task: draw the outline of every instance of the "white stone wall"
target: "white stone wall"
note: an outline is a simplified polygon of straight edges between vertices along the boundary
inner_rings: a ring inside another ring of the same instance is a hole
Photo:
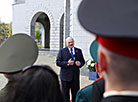
[[[31,23],[31,21],[35,14],[39,12],[44,12],[49,17],[50,21],[50,50],[59,50],[59,30],[60,18],[62,15],[64,11],[63,8],[64,10],[64,0],[26,0],[24,4],[14,4],[13,7],[13,34],[18,33],[26,33],[30,35]]]
[[[25,4],[16,4],[18,5],[14,4],[13,6],[13,10],[12,23],[13,34],[18,33],[28,33],[25,28],[25,16],[26,18],[25,13],[26,15],[25,10]]]
[[[82,49],[84,56],[84,57],[86,60],[90,58],[91,58],[89,51],[89,48],[91,43],[95,38],[92,34],[88,32],[84,29],[83,29],[78,20],[77,12],[79,5],[81,1],[82,0],[74,0],[73,4],[72,15],[73,15],[72,20],[72,25],[71,23],[72,27],[71,36],[73,37],[75,41],[75,45],[80,48]]]
[[[49,17],[50,21],[50,50],[59,50],[59,45],[60,40],[59,36],[60,26],[60,21],[62,14],[63,16],[64,8],[64,4],[65,0],[25,0],[25,3],[19,4],[14,4],[13,7],[13,34],[18,33],[27,33],[29,36],[30,34],[31,21],[35,14],[39,12],[43,12]],[[93,35],[83,29],[79,23],[77,16],[77,12],[79,4],[80,4],[81,0],[71,0],[71,7],[70,12],[71,10],[70,19],[70,35],[74,38],[75,42],[75,46],[81,48],[83,52],[85,60],[86,59],[92,58],[90,56],[89,49],[91,42],[95,39]],[[65,44],[65,40],[64,38],[64,42]]]

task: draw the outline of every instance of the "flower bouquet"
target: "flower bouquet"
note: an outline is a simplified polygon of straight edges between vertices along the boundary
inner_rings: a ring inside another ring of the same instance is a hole
[[[97,74],[95,66],[95,61],[91,59],[90,59],[86,61],[86,65],[89,70],[89,80],[96,80],[97,78]]]
[[[89,69],[90,73],[92,71],[96,71],[95,65],[95,61],[91,59],[90,59],[86,61],[86,67]]]

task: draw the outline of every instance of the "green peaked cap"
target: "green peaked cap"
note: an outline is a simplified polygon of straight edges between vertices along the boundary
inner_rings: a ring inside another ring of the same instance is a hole
[[[0,73],[10,73],[19,71],[23,68],[30,65],[34,64],[34,63],[36,60],[38,56],[38,48],[35,41],[29,36],[27,34],[23,34],[19,33],[20,34],[16,34],[7,39],[7,40],[0,45]]]
[[[97,55],[98,57],[97,51],[98,53],[98,45],[99,45],[97,41],[95,39],[91,44],[89,49],[91,57],[92,57],[95,62],[98,62],[98,58]]]

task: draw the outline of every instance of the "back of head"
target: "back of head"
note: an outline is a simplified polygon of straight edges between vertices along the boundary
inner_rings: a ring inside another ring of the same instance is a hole
[[[107,74],[106,74],[108,78],[108,82],[109,80],[111,85],[112,83],[112,86],[116,85],[115,82],[118,82],[117,86],[118,85],[124,86],[123,87],[123,89],[129,89],[136,88],[138,84],[138,81],[135,80],[138,80],[138,74],[137,76],[138,68],[138,60],[136,59],[125,56],[120,55],[112,52],[105,48],[100,45],[99,48],[100,53],[102,51],[106,56],[107,63],[108,67],[107,69],[109,73]],[[132,75],[129,75],[130,74]]]
[[[20,78],[21,73],[19,72],[15,72],[17,73],[4,73],[4,76],[9,80],[7,81],[12,81],[13,82],[17,80],[18,80],[19,76]]]
[[[110,91],[114,90],[121,91],[127,90],[131,90],[135,91],[138,90],[138,67],[137,69],[138,65],[137,63],[138,59],[138,52],[137,54],[138,48],[138,28],[137,30],[138,23],[138,19],[137,21],[138,16],[136,12],[134,12],[138,10],[137,6],[138,0],[86,0],[82,0],[78,10],[78,17],[81,24],[86,30],[97,35],[97,42],[98,40],[100,46],[98,50],[98,54],[99,66],[100,71],[103,72],[106,84],[105,83],[106,89],[106,91]]]
[[[17,82],[15,85],[14,94],[13,98],[12,102],[62,102],[63,100],[62,94],[60,90],[60,86],[59,84],[58,77],[54,71],[48,66],[32,66],[32,67],[24,71],[22,76],[21,77]]]

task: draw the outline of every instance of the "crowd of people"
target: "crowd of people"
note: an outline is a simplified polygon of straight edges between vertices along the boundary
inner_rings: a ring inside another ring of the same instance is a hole
[[[74,40],[71,36],[66,39],[66,45],[68,46],[60,50],[58,55],[57,56],[56,64],[61,67],[60,77],[61,81],[61,86],[60,88],[60,83],[58,77],[58,75],[54,72],[50,66],[44,65],[33,65],[37,58],[38,54],[38,49],[36,44],[34,40],[29,36],[25,34],[18,34],[11,36],[8,40],[4,42],[0,48],[0,51],[3,56],[7,53],[9,53],[10,54],[4,57],[6,58],[1,58],[1,64],[0,73],[4,75],[7,78],[8,82],[2,90],[1,88],[0,95],[0,102],[70,102],[70,100],[73,102],[81,102],[75,99],[79,96],[77,93],[80,88],[80,84],[79,79],[80,75],[80,69],[85,63],[81,49],[74,47]],[[72,99],[70,99],[70,91],[71,89]],[[24,39],[26,40],[24,41],[20,41]],[[8,52],[4,51],[8,49]],[[97,68],[96,67],[97,72],[99,72]],[[15,49],[20,49],[18,50]]]
[[[7,40],[0,46],[0,73],[6,77],[8,81],[7,85],[0,91],[0,102],[70,102],[70,99],[73,102],[138,102],[138,76],[137,72],[138,64],[138,53],[137,55],[138,47],[138,20],[138,16],[136,11],[138,11],[138,6],[137,8],[138,0],[83,0],[80,5],[78,11],[78,18],[81,24],[85,29],[91,33],[96,35],[95,38],[99,45],[97,52],[98,52],[97,58],[92,59],[98,59],[98,62],[96,62],[96,70],[100,77],[93,83],[82,89],[80,89],[80,69],[85,63],[85,61],[81,49],[74,46],[74,40],[71,36],[66,38],[66,47],[61,49],[58,54],[56,61],[56,65],[60,67],[60,82],[58,76],[52,69],[49,65],[33,65],[37,58],[38,54],[38,50],[37,46],[35,42],[31,37],[26,34],[16,34],[12,36]],[[70,89],[71,90],[72,100],[70,97]]]

